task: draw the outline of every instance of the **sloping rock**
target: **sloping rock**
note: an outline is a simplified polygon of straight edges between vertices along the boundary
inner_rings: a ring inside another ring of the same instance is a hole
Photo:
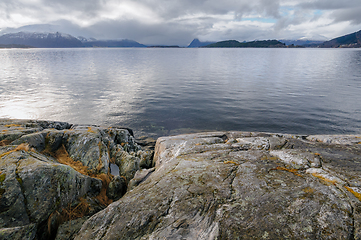
[[[321,136],[298,136],[275,134],[240,132],[217,132],[211,133],[193,134],[159,138],[156,145],[154,160],[155,171],[136,187],[124,195],[121,199],[94,215],[85,222],[75,239],[361,239],[361,234],[361,170],[361,145],[353,141],[339,140],[341,136],[327,136],[327,141],[318,141],[313,139],[325,139]],[[361,136],[348,136],[353,140]]]

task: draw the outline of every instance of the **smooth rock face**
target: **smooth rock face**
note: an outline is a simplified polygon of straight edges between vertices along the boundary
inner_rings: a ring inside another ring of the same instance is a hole
[[[127,191],[127,183],[140,168],[139,163],[142,158],[148,159],[153,153],[141,151],[134,139],[127,129],[105,128],[94,126],[87,126],[71,125],[67,123],[42,121],[0,119],[0,239],[55,239],[59,225],[66,221],[82,217],[87,217],[104,208],[113,200],[119,199]],[[81,225],[78,221],[73,227],[70,223],[70,229],[62,224],[57,239],[70,239],[79,229]],[[117,164],[123,176],[113,177],[110,173],[109,168],[110,162]],[[124,162],[131,167],[124,168]]]
[[[74,239],[81,239],[361,239],[361,145],[355,139],[361,140],[361,136],[298,136],[275,134],[239,132],[217,132],[209,133],[193,134],[159,138],[156,145],[154,160],[155,171],[121,198],[87,220]]]

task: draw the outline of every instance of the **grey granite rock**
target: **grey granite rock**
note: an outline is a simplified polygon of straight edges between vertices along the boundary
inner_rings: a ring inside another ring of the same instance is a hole
[[[127,190],[127,186],[125,178],[120,176],[114,176],[114,177],[109,184],[106,193],[109,198],[114,200],[115,201],[117,200],[123,196]]]
[[[127,189],[127,183],[139,168],[140,157],[146,156],[138,153],[142,153],[128,129],[107,128],[75,125],[60,122],[0,119],[0,239],[54,239],[57,233],[58,226],[63,222],[85,216],[89,216],[102,209],[112,200],[116,200],[122,196]],[[78,229],[74,228],[68,229],[62,224],[59,231],[66,231],[68,235],[59,232],[58,239],[70,237],[80,228],[81,223],[77,223]],[[136,164],[136,168],[128,167],[133,163],[123,164],[113,150],[119,147],[123,153],[122,157],[129,158]],[[119,164],[121,172],[124,176],[111,176],[109,172],[109,165],[111,161]],[[126,182],[126,176],[130,178]]]
[[[75,239],[361,239],[361,190],[360,186],[361,154],[361,145],[353,141],[340,141],[340,136],[327,136],[328,141],[314,141],[314,136],[299,136],[264,133],[226,132],[193,134],[159,138],[156,145],[154,161],[156,168],[146,179],[116,202],[94,215],[85,222]],[[357,136],[347,136],[353,139]]]

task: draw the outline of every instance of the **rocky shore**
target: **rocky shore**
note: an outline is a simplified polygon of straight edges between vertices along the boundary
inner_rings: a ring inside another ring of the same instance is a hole
[[[284,134],[245,132],[214,132],[162,137],[158,139],[154,150],[145,143],[136,140],[130,129],[107,127],[74,125],[62,122],[0,119],[0,239],[244,239],[361,239],[361,135],[324,135],[302,136]]]

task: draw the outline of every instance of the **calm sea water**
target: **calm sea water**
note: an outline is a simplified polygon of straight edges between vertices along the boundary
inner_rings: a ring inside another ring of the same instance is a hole
[[[156,136],[210,130],[233,130],[279,132],[301,134],[330,134],[361,133],[361,49],[156,49],[119,48],[115,49],[22,49],[0,50],[0,118],[15,118],[57,120],[75,123],[122,126],[133,128],[137,136],[146,135]]]

